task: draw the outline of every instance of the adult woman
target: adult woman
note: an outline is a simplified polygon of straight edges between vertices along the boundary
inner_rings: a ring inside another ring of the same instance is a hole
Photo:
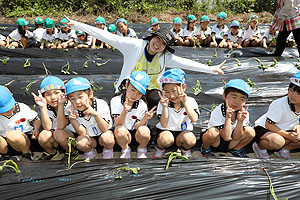
[[[158,81],[165,70],[166,67],[177,67],[194,71],[210,73],[218,73],[223,75],[223,63],[218,66],[213,66],[209,67],[206,65],[187,59],[172,55],[176,51],[169,46],[174,45],[174,38],[171,32],[167,29],[160,29],[156,32],[149,35],[144,39],[138,39],[118,36],[89,25],[71,20],[66,17],[69,21],[68,25],[75,29],[84,31],[96,38],[118,49],[123,54],[124,60],[121,72],[116,88],[118,88],[121,82],[126,78],[128,78],[133,71],[144,71],[150,76],[150,85],[147,91],[147,100],[149,109],[157,105],[160,99],[158,93],[161,87]]]
[[[275,12],[272,27],[274,30],[278,30],[280,31],[278,35],[276,47],[276,49],[274,53],[275,56],[281,56],[285,48],[286,44],[286,40],[290,34],[292,32],[298,48],[299,57],[300,55],[300,0],[278,0],[279,2]]]

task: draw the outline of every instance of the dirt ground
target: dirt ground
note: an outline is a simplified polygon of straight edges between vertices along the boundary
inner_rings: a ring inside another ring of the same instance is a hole
[[[163,13],[152,14],[144,14],[142,15],[138,13],[134,13],[127,17],[125,17],[128,23],[148,23],[152,17],[157,17],[161,23],[171,23],[175,17],[180,17],[183,19],[183,23],[186,23],[186,16],[190,14],[189,12],[183,11],[180,12],[175,10],[169,10]],[[264,12],[260,13],[250,13],[244,14],[228,15],[227,24],[234,20],[238,20],[243,24],[247,23],[248,19],[250,15],[255,14],[259,17],[259,23],[264,24],[270,23],[272,20],[272,14],[268,12]],[[93,24],[98,16],[90,14],[86,15],[83,15],[79,13],[75,13],[67,16],[70,18],[81,22]],[[104,14],[98,15],[105,18],[108,24],[113,23],[119,18],[116,14],[106,13],[102,13]],[[7,24],[14,24],[18,17],[7,18],[3,16],[0,16],[0,23]],[[205,14],[209,16],[212,22],[216,21],[216,14],[198,13],[193,13],[197,18],[199,20],[201,16]],[[39,16],[40,17],[45,18],[49,17],[54,19],[58,23],[63,17],[63,15],[58,15],[56,16]],[[33,21],[36,16],[21,16],[25,18],[31,22],[29,23],[33,23]]]

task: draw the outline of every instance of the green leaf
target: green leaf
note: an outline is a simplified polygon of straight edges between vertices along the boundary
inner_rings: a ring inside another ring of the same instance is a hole
[[[30,59],[31,58],[27,58],[25,61],[24,66],[24,68],[30,67],[31,66]]]
[[[194,94],[195,95],[197,96],[198,95],[202,92],[202,88],[199,80],[196,80],[196,85],[191,88],[191,90]]]

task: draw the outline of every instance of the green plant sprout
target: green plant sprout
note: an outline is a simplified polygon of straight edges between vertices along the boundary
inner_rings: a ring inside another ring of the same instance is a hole
[[[13,80],[9,82],[5,84],[4,83],[4,87],[7,87],[15,81],[16,80]]]
[[[120,171],[122,171],[122,170],[126,172],[129,171],[131,171],[132,174],[139,174],[139,172],[140,168],[138,167],[134,168],[126,167],[119,167],[121,168],[117,168],[117,173],[115,179],[122,179],[122,177],[123,176],[119,175]]]
[[[68,166],[67,170],[70,170],[71,169],[70,165],[71,161],[71,158],[72,144],[75,148],[77,144],[77,143],[76,139],[71,137],[69,137],[68,140],[68,147],[69,151],[68,160]]]
[[[20,171],[17,164],[12,160],[9,160],[5,161],[1,161],[0,163],[4,163],[3,162],[5,163],[1,166],[0,167],[0,172],[2,172],[5,167],[15,169],[13,170],[17,173],[20,173]]]
[[[196,85],[191,88],[191,90],[194,94],[195,96],[199,95],[202,91],[202,88],[199,80],[196,80]]]
[[[35,103],[32,107],[32,110],[35,111],[36,111],[36,105]]]
[[[90,83],[92,87],[92,90],[96,91],[97,90],[101,90],[104,88],[102,86],[98,86],[97,83],[96,85],[94,81],[91,81]]]
[[[236,65],[238,66],[242,66],[241,65],[240,59],[239,61],[237,58],[232,58],[232,60],[236,61]]]
[[[112,60],[110,59],[108,59],[108,60],[102,63],[98,63],[95,61],[93,61],[91,62],[95,64],[99,67],[106,64],[110,61]]]
[[[89,60],[86,60],[83,65],[83,68],[87,68],[88,66]]]
[[[209,59],[209,60],[206,64],[209,66],[211,66],[212,60],[213,59]]]
[[[227,82],[226,81],[222,79],[223,85],[224,83],[223,89],[225,89]]]
[[[46,76],[51,75],[51,73],[46,67],[44,63],[45,62],[42,63],[45,71],[45,74],[48,75]]]
[[[192,40],[194,45],[192,49],[196,49],[198,45],[199,48],[202,48],[200,42],[196,40],[192,39],[194,40]]]
[[[110,48],[112,49],[112,53],[113,52],[117,49],[114,47]]]
[[[0,59],[0,60],[4,66],[7,62],[7,60],[8,62],[10,58],[6,57],[8,58],[2,59]]]
[[[259,64],[258,68],[263,70],[263,71],[268,68],[271,67],[275,67],[278,63],[278,61],[274,58],[273,57],[274,63],[270,64],[271,65],[266,65],[261,62],[258,58],[254,58],[260,65]]]
[[[7,49],[13,50],[16,48],[14,46],[10,46],[6,48],[9,48]]]
[[[188,160],[187,156],[183,155],[182,154],[179,148],[176,152],[169,152],[164,155],[164,158],[168,158],[168,159],[165,169],[166,170],[168,169],[173,159],[177,159],[180,158],[184,161]]]
[[[8,27],[2,26],[0,26],[0,30],[6,30],[7,28]]]
[[[68,49],[64,49],[64,52],[68,52],[70,50]]]
[[[68,60],[67,62],[61,69],[61,73],[68,74],[70,74],[69,69],[70,71],[70,65]]]
[[[25,89],[25,94],[28,95],[29,94],[29,90],[31,86],[37,82],[39,81],[37,80],[33,81],[30,82],[30,81],[26,81],[28,84],[28,82],[30,83],[25,86],[25,87],[20,88],[21,90]]]
[[[204,107],[200,105],[199,104],[199,108],[207,111],[211,113],[214,109],[216,106],[214,103],[212,107],[211,108],[211,109]]]
[[[274,200],[278,200],[277,196],[276,195],[274,191],[274,188],[270,177],[266,169],[264,167],[263,169],[265,172],[268,178],[269,182],[269,189],[274,199]],[[288,198],[284,199],[278,199],[280,200],[288,200]]]
[[[247,81],[248,81],[248,85],[253,88],[255,87],[258,91],[259,89],[259,87],[255,84],[257,83],[253,83],[255,82],[249,79],[251,78],[248,78]]]
[[[27,58],[25,61],[24,66],[24,68],[30,67],[31,66],[30,59],[31,58]]]
[[[214,53],[213,57],[217,57],[218,56],[216,48],[214,48]]]
[[[297,58],[298,61],[299,62],[294,65],[296,66],[299,71],[300,69],[300,58]]]
[[[72,168],[73,166],[78,164],[81,163],[89,163],[90,162],[90,158],[88,158],[82,161],[78,161],[72,164],[67,170],[73,169]]]

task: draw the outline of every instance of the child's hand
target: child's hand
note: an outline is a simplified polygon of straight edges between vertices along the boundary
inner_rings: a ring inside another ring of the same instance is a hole
[[[88,100],[84,103],[84,105],[86,108],[86,110],[82,113],[87,117],[91,116],[89,115],[94,116],[98,114],[95,109],[92,108],[89,103],[90,99],[86,99]]]
[[[159,90],[158,93],[160,97],[160,103],[161,103],[163,107],[168,107],[169,103],[169,99],[165,96],[165,92],[163,90],[162,94],[163,92],[163,96]]]
[[[72,20],[65,15],[64,14],[64,19],[65,17],[68,21],[67,26],[71,28],[74,24],[75,26],[75,21]]]
[[[128,104],[128,99],[127,97],[123,105],[123,110],[127,113],[131,110],[131,106],[129,105]]]
[[[300,135],[296,132],[289,132],[289,138],[287,138],[293,142],[299,142],[300,140]]]
[[[178,97],[181,102],[184,103],[185,103],[187,99],[187,95],[186,94],[183,90],[182,84],[179,86],[177,86]]]
[[[64,95],[66,94],[61,94],[58,99],[58,104],[64,105],[67,100],[66,96]]]
[[[70,120],[76,120],[77,118],[78,116],[79,118],[79,114],[74,111],[74,107],[72,103],[72,110],[67,109],[69,110],[67,110],[68,114]]]
[[[230,120],[234,112],[234,108],[233,110],[229,105],[228,100],[226,100],[226,118],[230,118]]]
[[[39,130],[34,129],[32,133],[32,134],[31,138],[34,139],[38,139],[39,134]]]
[[[244,121],[244,120],[247,116],[248,104],[244,110],[243,106],[239,112],[238,111],[237,117],[238,121],[242,121],[240,122]]]
[[[155,110],[157,106],[154,106],[150,111],[146,112],[146,115],[145,116],[147,120],[148,120],[152,119],[155,114],[157,111],[153,111]]]
[[[32,92],[31,94],[33,95],[35,102],[38,106],[43,107],[47,105],[47,101],[46,100],[42,95],[39,89],[38,91],[39,95],[37,96]]]

